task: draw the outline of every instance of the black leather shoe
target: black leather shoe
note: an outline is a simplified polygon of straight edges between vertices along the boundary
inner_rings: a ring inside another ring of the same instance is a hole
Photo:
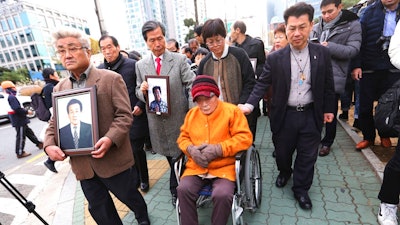
[[[282,188],[283,187],[287,184],[289,177],[286,177],[280,174],[279,174],[276,180],[276,183],[275,183],[278,188]]]
[[[140,182],[140,190],[144,192],[148,192],[149,190],[149,183],[142,182],[141,184]]]
[[[150,221],[148,220],[146,221],[144,221],[138,222],[138,225],[150,225]]]
[[[55,167],[54,164],[54,162],[51,162],[45,161],[44,164],[49,170],[55,173],[59,173],[58,172]]]
[[[310,210],[312,208],[312,204],[311,200],[308,195],[309,194],[300,195],[296,195],[295,193],[295,198],[298,202],[301,208],[305,210]]]
[[[319,152],[319,156],[323,157],[328,155],[330,152],[330,147],[326,146],[322,146]]]
[[[176,194],[172,194],[172,198],[171,201],[173,206],[176,207],[177,195]]]

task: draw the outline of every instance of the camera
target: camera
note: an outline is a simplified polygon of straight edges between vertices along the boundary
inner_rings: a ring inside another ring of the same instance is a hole
[[[391,38],[391,36],[380,36],[378,40],[377,39],[376,43],[379,47],[380,45],[382,49],[382,51],[387,51],[389,47]]]

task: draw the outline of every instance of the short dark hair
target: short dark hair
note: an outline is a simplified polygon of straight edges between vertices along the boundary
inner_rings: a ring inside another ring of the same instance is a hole
[[[208,38],[219,35],[225,38],[227,34],[224,23],[220,18],[215,18],[217,19],[210,19],[206,21],[204,25],[202,30],[202,34],[204,41],[205,42],[207,38]]]
[[[161,94],[161,87],[159,86],[154,86],[152,89],[154,95],[156,89],[158,89]]]
[[[101,41],[107,39],[105,38],[109,38],[113,41],[112,42],[115,47],[119,46],[118,40],[113,36],[109,35],[105,35],[101,36],[101,37],[98,42],[99,46],[100,47],[101,47],[100,44]]]
[[[337,7],[343,2],[340,0],[322,0],[320,4],[320,8],[321,8],[330,4],[334,4],[336,8]]]
[[[150,21],[145,22],[143,26],[142,27],[142,35],[145,41],[147,41],[147,32],[152,31],[160,27],[162,31],[162,33],[165,37],[166,29],[165,31],[165,26],[161,23],[157,21],[152,20],[148,20]]]
[[[137,60],[137,61],[141,59],[142,56],[141,55],[138,51],[133,50],[129,52],[128,56],[129,58]]]
[[[233,26],[234,30],[235,29],[239,28],[241,33],[244,34],[246,33],[246,26],[244,22],[242,21],[236,21]]]
[[[197,25],[199,26],[195,26],[194,29],[194,33],[195,33],[199,36],[200,36],[202,35],[202,31],[203,25]]]
[[[42,75],[45,80],[50,79],[50,75],[54,75],[55,70],[51,68],[45,68],[44,70],[43,68]]]
[[[206,55],[210,52],[205,48],[201,47],[199,48],[198,48],[194,54],[194,58],[195,57],[198,55]]]
[[[70,105],[77,104],[79,104],[80,108],[80,110],[81,112],[83,107],[81,102],[77,99],[71,99],[68,103],[66,109],[67,109],[67,113],[69,113],[69,109]]]
[[[311,22],[313,21],[314,13],[314,9],[311,5],[304,2],[299,2],[285,10],[284,15],[285,24],[287,24],[288,20],[288,19],[290,16],[299,17],[306,14],[309,18],[310,23]]]
[[[183,49],[184,53],[190,52],[188,53],[193,54],[193,50],[189,47],[186,47]]]

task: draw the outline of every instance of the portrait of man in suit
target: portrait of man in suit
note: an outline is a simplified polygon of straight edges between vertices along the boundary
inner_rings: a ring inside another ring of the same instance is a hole
[[[82,106],[82,102],[77,99],[73,98],[68,103],[66,108],[68,116],[70,123],[60,129],[60,147],[62,150],[69,149],[76,149],[92,147],[93,146],[92,139],[92,125],[81,121]]]

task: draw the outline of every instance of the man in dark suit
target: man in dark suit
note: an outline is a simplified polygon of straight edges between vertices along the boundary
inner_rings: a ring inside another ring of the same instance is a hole
[[[325,47],[307,42],[313,26],[312,22],[314,10],[311,5],[304,3],[297,3],[285,11],[284,16],[286,27],[286,32],[290,45],[269,55],[264,66],[263,71],[246,104],[239,106],[245,114],[249,114],[272,84],[273,88],[273,98],[271,104],[271,116],[270,121],[273,141],[276,151],[276,161],[279,172],[275,185],[280,188],[284,187],[293,172],[293,185],[292,189],[295,197],[302,209],[312,209],[312,204],[307,192],[312,184],[314,172],[314,165],[317,159],[322,127],[324,122],[331,122],[333,118],[335,98],[331,61],[329,52]],[[292,170],[292,157],[296,149],[297,155]]]
[[[85,123],[80,120],[80,115],[82,111],[82,103],[77,99],[71,99],[67,105],[67,110],[68,116],[70,123],[60,129],[60,148],[64,150],[69,149],[87,148],[93,146],[92,137],[92,125]]]

